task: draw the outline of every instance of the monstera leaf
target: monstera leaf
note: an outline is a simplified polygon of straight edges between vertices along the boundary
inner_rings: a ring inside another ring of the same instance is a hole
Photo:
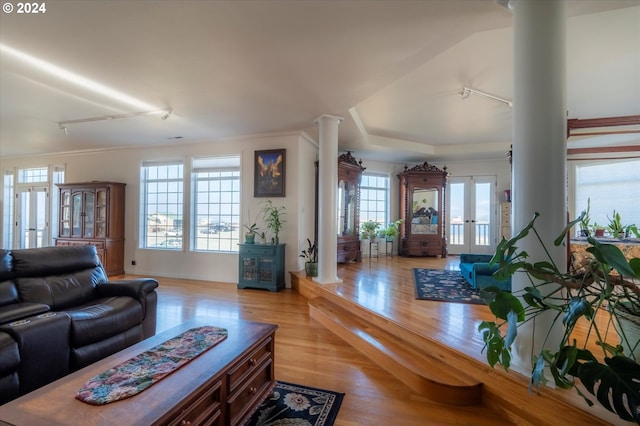
[[[610,358],[605,358],[606,365],[593,361],[587,362],[579,366],[577,376],[589,392],[596,397],[601,404],[610,411],[616,414],[622,419],[629,421],[634,421],[640,424],[640,365],[627,357],[621,356],[615,356]]]

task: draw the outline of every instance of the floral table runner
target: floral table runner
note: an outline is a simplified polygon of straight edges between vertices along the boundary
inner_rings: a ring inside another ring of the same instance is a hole
[[[225,339],[227,335],[227,329],[211,326],[204,326],[191,329],[124,362],[89,379],[76,394],[76,399],[94,405],[103,405],[130,397],[141,392]]]

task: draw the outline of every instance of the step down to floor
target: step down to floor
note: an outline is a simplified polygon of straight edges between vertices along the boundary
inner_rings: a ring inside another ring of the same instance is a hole
[[[310,316],[343,339],[407,385],[416,392],[436,402],[454,405],[479,405],[482,400],[482,383],[468,377],[461,371],[457,371],[440,358],[429,354],[426,341],[410,344],[394,335],[360,317],[323,297],[309,298]]]

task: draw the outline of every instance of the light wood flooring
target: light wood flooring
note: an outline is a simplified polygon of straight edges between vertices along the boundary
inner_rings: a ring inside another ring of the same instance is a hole
[[[374,362],[309,316],[308,299],[290,288],[276,293],[250,289],[238,290],[234,284],[211,281],[202,281],[157,277],[160,284],[158,291],[158,333],[197,316],[208,316],[213,325],[224,326],[225,321],[241,319],[279,324],[276,337],[275,372],[278,380],[333,390],[346,394],[336,422],[336,426],[371,425],[505,425],[514,423],[504,416],[482,406],[451,406],[435,403],[417,394]],[[334,291],[392,319],[411,322],[425,333],[435,333],[446,344],[474,358],[485,360],[481,353],[482,343],[476,330],[479,320],[492,317],[486,306],[422,301],[415,301],[412,269],[417,267],[447,269],[457,269],[458,257],[450,257],[446,259],[383,257],[376,259],[364,259],[358,264],[338,265],[338,275],[345,282],[331,285]],[[531,397],[531,410],[535,409],[535,396],[525,395],[524,400]],[[557,423],[553,420],[546,424],[572,424],[564,420]],[[550,419],[557,418],[550,412]]]

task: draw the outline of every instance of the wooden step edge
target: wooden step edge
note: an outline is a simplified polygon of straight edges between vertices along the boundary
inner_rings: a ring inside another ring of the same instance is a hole
[[[401,354],[398,358],[407,367],[426,377],[438,377],[437,381],[463,386],[480,384],[479,381],[453,367],[447,361],[452,357],[443,357],[441,353],[431,353],[431,347],[428,341],[414,340],[406,340],[385,328],[372,324],[368,320],[355,315],[353,310],[344,308],[320,297],[311,300],[309,304],[325,314],[334,318],[344,326],[356,331],[365,330],[369,343],[378,346],[378,350],[391,353],[392,355]]]
[[[431,365],[432,371],[442,371],[442,366],[435,363],[427,357],[420,357],[416,352],[405,350],[395,342],[393,336],[381,329],[374,327],[376,333],[372,332],[371,327],[363,324],[359,320],[354,321],[349,312],[342,309],[321,298],[314,298],[309,301],[310,309],[310,316],[382,367],[391,373],[417,393],[433,401],[446,404],[459,406],[478,405],[482,403],[482,383],[462,383],[458,380],[452,381],[442,381],[442,377],[424,375]],[[419,372],[415,367],[416,363],[421,361],[424,363]],[[400,351],[392,351],[388,349],[395,346],[400,347]],[[415,358],[408,360],[406,357],[408,352]]]

